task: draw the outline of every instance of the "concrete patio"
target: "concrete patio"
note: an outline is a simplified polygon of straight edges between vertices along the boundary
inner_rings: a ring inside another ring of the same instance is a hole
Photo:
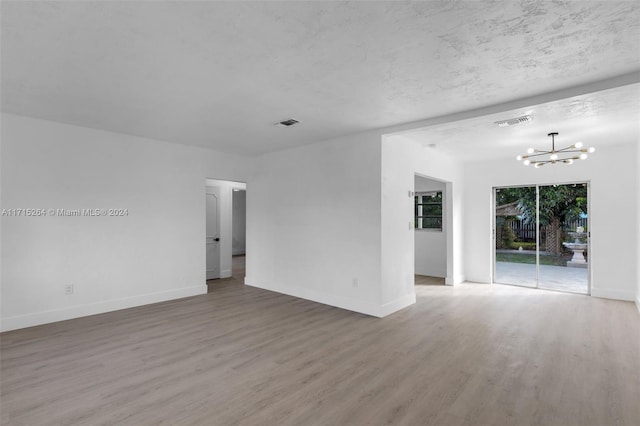
[[[539,265],[539,271],[540,275],[538,288],[584,294],[589,294],[588,275],[588,269],[557,266]],[[496,262],[496,268],[494,282],[504,284],[511,284],[532,287],[536,287],[536,265],[532,264],[505,262]]]

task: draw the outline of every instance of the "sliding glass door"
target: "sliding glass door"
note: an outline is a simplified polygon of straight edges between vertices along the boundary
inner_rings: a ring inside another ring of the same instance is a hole
[[[499,283],[585,294],[589,294],[588,263],[589,232],[588,227],[588,183],[571,184],[545,185],[495,188],[495,255],[494,282]]]

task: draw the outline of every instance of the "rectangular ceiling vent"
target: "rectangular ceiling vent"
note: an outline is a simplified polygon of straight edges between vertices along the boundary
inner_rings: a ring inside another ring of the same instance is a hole
[[[506,120],[504,120],[493,122],[499,127],[506,127],[524,123],[532,121],[532,117],[528,115],[523,115],[525,116],[522,116]]]
[[[290,118],[285,120],[284,120],[274,124],[281,127],[290,127],[300,122],[296,119]]]

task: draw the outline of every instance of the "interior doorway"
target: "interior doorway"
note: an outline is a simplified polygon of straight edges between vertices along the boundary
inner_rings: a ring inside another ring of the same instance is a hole
[[[445,182],[440,181],[416,174],[414,178],[414,257],[415,285],[445,285],[445,278],[447,274],[447,229],[445,217],[445,210],[447,194]]]
[[[589,243],[590,239],[589,216],[589,182],[580,183],[500,187],[494,189],[494,203],[495,207],[494,224],[494,267],[493,282],[514,285],[583,294],[590,294],[590,274]]]
[[[238,188],[233,188],[232,198],[232,269],[231,278],[240,283],[244,283],[246,259],[246,189]]]
[[[206,189],[206,279],[210,291],[212,284],[219,285],[226,280],[239,284],[244,284],[246,245],[246,183],[213,179],[206,179],[205,185]]]
[[[238,188],[233,188],[232,193],[232,252],[233,256],[244,256],[246,253],[246,189]]]

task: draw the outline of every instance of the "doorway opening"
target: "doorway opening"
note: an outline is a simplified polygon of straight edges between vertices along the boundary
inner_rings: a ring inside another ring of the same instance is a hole
[[[233,188],[232,193],[232,265],[231,278],[240,283],[244,284],[246,257],[246,184],[244,189],[240,188]]]
[[[206,253],[206,282],[210,293],[213,287],[232,284],[244,284],[246,247],[246,183],[211,179],[206,179],[205,229]]]
[[[414,243],[415,249],[414,253],[415,259],[414,263],[415,285],[445,285],[445,278],[447,274],[447,226],[445,216],[447,191],[445,182],[439,181],[416,174],[414,178]]]
[[[589,242],[590,238],[589,215],[589,182],[578,183],[501,187],[494,188],[494,265],[493,282],[535,288],[583,294],[590,294],[590,263]]]

